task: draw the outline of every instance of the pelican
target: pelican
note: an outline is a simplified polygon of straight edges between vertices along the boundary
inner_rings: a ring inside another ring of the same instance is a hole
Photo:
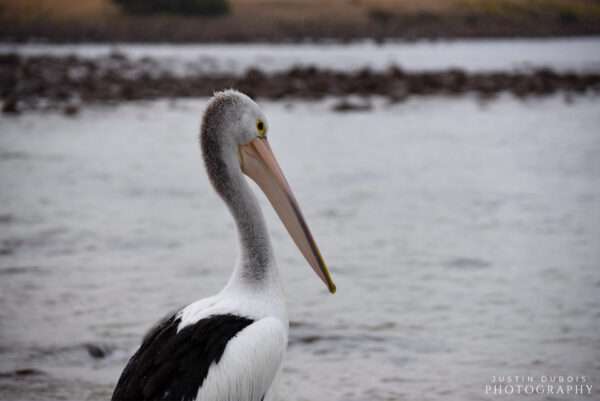
[[[268,124],[265,116],[256,103],[246,95],[234,90],[217,93],[210,99],[202,119],[200,141],[203,158],[210,182],[233,216],[237,230],[240,252],[237,263],[227,284],[218,294],[195,302],[164,318],[148,332],[139,348],[131,358],[120,376],[112,397],[113,401],[133,400],[262,401],[271,399],[273,383],[285,355],[289,325],[283,291],[266,224],[258,202],[245,176],[251,178],[265,194],[297,246],[309,264],[331,293],[335,293],[336,287],[284,175],[275,158],[267,139]]]

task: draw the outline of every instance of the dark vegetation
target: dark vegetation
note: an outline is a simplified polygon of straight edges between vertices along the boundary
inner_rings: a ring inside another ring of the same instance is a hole
[[[192,16],[198,15],[211,16],[224,15],[230,12],[230,8],[227,0],[112,0],[126,13],[142,15],[165,14],[183,15]]]

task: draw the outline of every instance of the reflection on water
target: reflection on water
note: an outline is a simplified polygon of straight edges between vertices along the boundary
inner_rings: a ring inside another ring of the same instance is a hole
[[[524,103],[508,97],[482,105],[472,98],[448,99],[438,98],[393,105],[379,104],[370,112],[336,114],[327,103],[264,104],[271,126],[271,142],[327,258],[340,291],[330,297],[311,273],[270,208],[267,213],[287,288],[291,321],[290,347],[279,386],[286,401],[317,400],[485,399],[483,389],[493,375],[585,375],[600,387],[600,246],[600,148],[598,103],[596,98],[579,98],[569,105],[559,98]],[[224,285],[235,259],[230,249],[235,243],[232,220],[210,188],[202,167],[196,136],[204,100],[134,104],[88,110],[75,119],[55,114],[30,114],[1,121],[0,146],[0,388],[4,399],[107,399],[125,362],[146,329],[166,312],[216,291]]]

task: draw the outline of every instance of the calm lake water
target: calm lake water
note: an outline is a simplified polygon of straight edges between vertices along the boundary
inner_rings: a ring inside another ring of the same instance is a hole
[[[456,40],[375,43],[371,41],[357,42],[345,45],[332,44],[217,44],[213,45],[133,44],[108,45],[102,44],[60,45],[36,44],[0,44],[0,53],[16,52],[24,56],[35,55],[48,55],[63,56],[73,54],[86,58],[106,57],[115,51],[134,59],[148,57],[158,61],[161,68],[180,74],[192,71],[242,73],[249,68],[255,67],[268,72],[284,70],[296,65],[308,65],[346,71],[367,67],[378,70],[394,65],[410,70],[434,70],[458,68],[470,71],[509,70],[537,67],[548,67],[560,71],[600,71],[600,37],[587,37],[583,38]]]
[[[486,104],[468,97],[417,99],[393,106],[377,100],[372,111],[342,114],[331,111],[331,101],[315,103],[262,103],[271,124],[271,143],[305,213],[338,285],[338,293],[331,297],[306,264],[261,194],[290,301],[291,339],[280,385],[282,400],[490,400],[483,390],[494,375],[584,375],[595,388],[591,399],[600,397],[600,106],[598,97],[578,97],[568,103],[561,97],[524,101],[505,96]],[[90,107],[74,118],[52,113],[32,113],[0,120],[0,397],[4,400],[104,400],[109,398],[119,373],[149,327],[169,310],[215,293],[225,284],[236,257],[232,218],[208,185],[197,143],[199,121],[206,99],[128,104],[116,107]],[[574,399],[541,396],[534,399]]]

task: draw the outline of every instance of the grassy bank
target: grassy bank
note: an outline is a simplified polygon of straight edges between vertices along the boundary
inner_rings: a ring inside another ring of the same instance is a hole
[[[364,38],[387,39],[401,39],[459,37],[559,36],[600,34],[600,0],[334,0],[230,0],[231,14],[221,17],[187,17],[167,15],[139,16],[126,15],[109,0],[0,0],[0,39],[14,41],[41,39],[60,42],[85,41],[169,41],[173,42],[290,41],[308,39],[324,39],[351,40]]]

